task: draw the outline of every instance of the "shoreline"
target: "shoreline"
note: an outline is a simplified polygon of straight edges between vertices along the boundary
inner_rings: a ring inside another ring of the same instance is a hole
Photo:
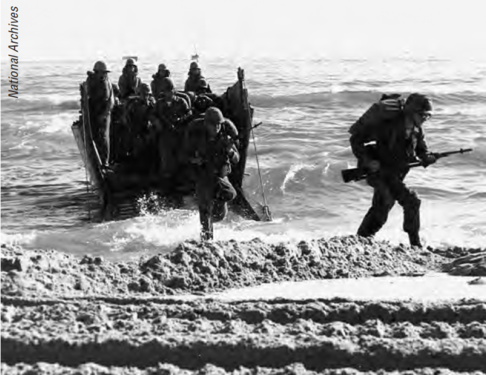
[[[448,248],[444,249],[421,249],[375,241],[353,236],[299,242],[295,244],[286,243],[269,244],[258,239],[240,242],[234,241],[212,242],[205,244],[195,241],[187,241],[179,245],[170,253],[139,257],[137,261],[109,261],[100,256],[85,255],[81,258],[53,250],[25,250],[18,246],[2,245],[2,295],[70,296],[149,293],[157,295],[167,295],[216,292],[232,288],[253,286],[273,282],[382,276],[422,275],[430,271],[441,271],[451,259],[470,254],[482,254],[481,249]],[[469,269],[461,264],[455,273],[474,276],[482,276],[473,267]]]

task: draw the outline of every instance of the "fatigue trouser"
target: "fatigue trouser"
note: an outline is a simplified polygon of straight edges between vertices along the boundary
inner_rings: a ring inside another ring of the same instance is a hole
[[[106,114],[92,116],[91,128],[92,128],[93,139],[97,147],[100,158],[103,164],[109,164],[110,152],[110,133],[111,111]]]
[[[374,188],[374,193],[371,207],[365,216],[358,230],[358,235],[365,237],[372,236],[377,233],[386,222],[390,211],[394,205],[396,200],[403,207],[404,215],[403,226],[403,230],[410,235],[418,235],[420,228],[420,206],[421,202],[417,195],[406,186],[403,181],[406,173],[400,174],[385,174],[370,176],[367,180],[368,184]]]
[[[208,176],[201,174],[198,178],[196,185],[196,191],[201,224],[202,228],[201,236],[202,240],[206,240],[213,239],[213,223],[223,220],[228,211],[227,207],[227,203],[235,198],[237,194],[227,177],[223,178],[212,176]]]

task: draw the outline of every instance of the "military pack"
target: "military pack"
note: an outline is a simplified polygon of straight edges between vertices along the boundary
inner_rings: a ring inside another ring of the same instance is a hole
[[[404,105],[405,100],[401,96],[400,94],[383,94],[379,101],[373,104],[349,129],[349,133],[353,135],[357,134],[370,135],[370,136],[375,133],[377,128],[383,124],[392,121],[401,115]]]

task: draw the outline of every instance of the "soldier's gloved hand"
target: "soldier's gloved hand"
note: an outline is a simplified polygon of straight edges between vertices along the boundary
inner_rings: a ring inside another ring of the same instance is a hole
[[[425,157],[422,158],[422,162],[425,168],[426,167],[430,165],[435,163],[437,159],[434,154],[430,153],[431,154],[426,154]]]

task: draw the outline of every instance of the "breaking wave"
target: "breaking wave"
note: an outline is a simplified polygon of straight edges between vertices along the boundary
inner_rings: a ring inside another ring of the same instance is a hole
[[[413,91],[384,90],[378,91],[371,90],[369,91],[352,91],[345,90],[341,91],[325,91],[309,93],[301,93],[293,95],[280,95],[274,96],[267,94],[263,94],[251,95],[251,101],[255,106],[263,108],[298,107],[317,108],[323,108],[348,107],[352,105],[369,105],[380,98],[383,93],[397,92],[401,93],[405,96]],[[469,91],[449,93],[438,93],[422,91],[430,96],[435,103],[444,106],[450,105],[479,104],[486,102],[486,92],[477,92]]]
[[[25,113],[37,113],[41,112],[45,113],[60,112],[71,111],[80,109],[80,104],[79,99],[73,97],[67,100],[65,96],[63,97],[57,95],[38,97],[29,97],[20,95],[18,100],[8,100],[8,107],[6,103],[2,103],[3,109],[1,111],[7,113],[12,112],[16,112],[21,109]]]

